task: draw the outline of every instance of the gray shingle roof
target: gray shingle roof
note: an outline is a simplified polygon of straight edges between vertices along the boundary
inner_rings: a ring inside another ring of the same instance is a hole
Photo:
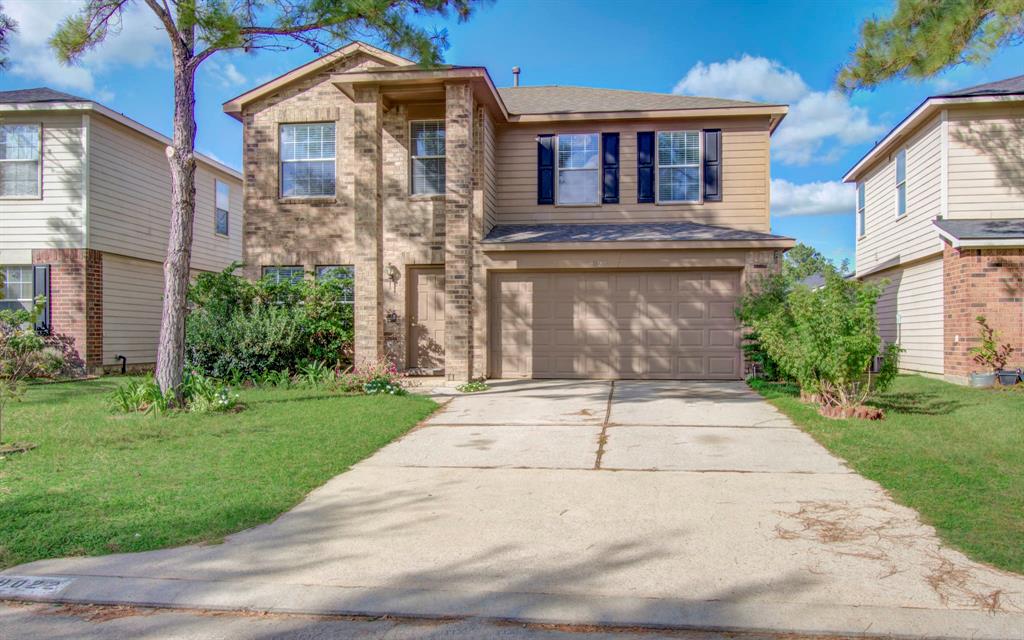
[[[510,113],[522,115],[557,113],[583,113],[613,111],[649,111],[764,106],[764,103],[715,98],[622,90],[557,85],[553,86],[535,86],[499,88],[498,92]]]
[[[484,239],[483,243],[539,243],[661,241],[735,241],[758,240],[789,240],[789,238],[772,234],[719,227],[688,222],[671,223],[586,224],[495,225]]]
[[[947,234],[959,240],[1009,240],[1024,239],[1024,217],[1009,219],[959,219],[955,220],[945,219],[934,220],[933,224]]]
[[[1011,95],[1024,94],[1024,75],[1018,76],[975,86],[940,95],[934,97],[962,97],[985,96]]]
[[[5,91],[0,91],[0,103],[4,103],[9,104],[13,103],[54,102],[89,102],[90,100],[55,90],[45,87]]]

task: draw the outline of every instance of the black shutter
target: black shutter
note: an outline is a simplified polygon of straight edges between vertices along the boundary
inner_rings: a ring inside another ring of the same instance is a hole
[[[602,133],[602,180],[603,184],[602,197],[602,204],[617,204],[619,200],[619,133]]]
[[[49,333],[52,327],[51,320],[50,269],[50,265],[34,265],[33,270],[33,299],[37,298],[41,296],[45,298],[45,304],[40,316],[34,321],[34,326],[37,331]]]
[[[655,203],[654,176],[655,132],[637,132],[637,203]]]
[[[537,204],[554,204],[554,134],[545,134],[537,136]]]
[[[704,156],[703,167],[704,201],[722,201],[722,196],[721,184],[722,176],[721,147],[721,130],[704,130]]]

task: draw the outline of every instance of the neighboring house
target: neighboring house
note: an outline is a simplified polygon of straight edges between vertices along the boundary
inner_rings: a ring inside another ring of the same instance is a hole
[[[354,268],[356,360],[390,357],[410,372],[444,373],[449,380],[495,377],[738,379],[744,374],[739,329],[733,310],[744,285],[756,273],[774,269],[794,240],[769,233],[769,138],[788,110],[785,106],[721,99],[563,86],[495,88],[485,67],[425,67],[362,43],[354,43],[226,102],[224,110],[244,123],[245,224],[244,253],[249,277],[312,277],[326,267]]]
[[[980,370],[968,349],[978,344],[976,316],[984,314],[1014,348],[1012,367],[1024,365],[1024,120],[1024,75],[926,99],[847,173],[843,181],[857,183],[856,277],[890,282],[878,306],[882,338],[903,347],[901,366],[904,370],[940,375],[961,383],[972,370]]]
[[[93,101],[44,88],[0,92],[0,266],[4,282],[0,306],[30,306],[35,295],[46,295],[48,304],[37,324],[70,337],[90,372],[120,367],[122,355],[130,368],[151,366],[155,361],[163,294],[162,262],[166,252],[171,205],[169,168],[165,153],[170,139]],[[241,176],[229,167],[200,155],[196,172],[196,207],[192,261],[193,271],[219,270],[241,257],[242,209]]]

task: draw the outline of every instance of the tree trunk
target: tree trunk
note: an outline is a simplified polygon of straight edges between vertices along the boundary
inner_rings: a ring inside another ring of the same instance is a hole
[[[181,387],[184,371],[184,349],[187,289],[189,284],[190,263],[195,205],[195,158],[194,149],[196,132],[194,71],[185,55],[174,55],[174,89],[173,146],[167,150],[171,177],[171,198],[172,204],[167,252],[164,264],[164,296],[156,368],[156,380],[163,393],[174,392],[176,407],[181,405]]]

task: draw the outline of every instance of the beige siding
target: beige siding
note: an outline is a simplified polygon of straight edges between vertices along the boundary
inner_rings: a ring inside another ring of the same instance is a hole
[[[895,152],[877,162],[864,176],[866,209],[865,235],[857,240],[856,257],[856,269],[859,274],[910,262],[941,251],[941,242],[931,222],[941,214],[941,186],[942,166],[941,118],[936,116],[912,133],[902,148],[907,148],[907,214],[896,218]]]
[[[744,119],[605,122],[565,125],[501,125],[497,132],[497,219],[500,223],[688,221],[762,231],[769,231],[769,135],[767,118]],[[698,204],[637,204],[636,135],[638,131],[696,130],[706,128],[722,128],[723,201]],[[620,203],[615,205],[581,206],[537,205],[537,136],[542,134],[607,132],[620,132]]]
[[[871,282],[887,279],[889,283],[879,301],[877,309],[880,336],[887,343],[899,343],[904,350],[901,356],[901,370],[943,374],[943,262],[942,257],[902,268],[888,270],[870,278]]]
[[[1024,209],[1024,105],[983,105],[959,107],[949,110],[949,156],[948,217],[953,218],[994,218],[1019,217]]]
[[[50,248],[79,248],[83,246],[83,121],[80,113],[57,113],[13,114],[0,114],[0,122],[9,123],[42,124],[42,198],[30,199],[0,199],[0,257],[19,254],[31,249]]]
[[[159,333],[162,305],[163,276],[161,263],[105,254],[103,258],[103,365],[117,365],[116,355],[125,355],[129,365],[150,364],[155,362]]]
[[[170,174],[163,144],[100,116],[93,116],[91,129],[90,172],[90,247],[146,260],[163,261],[166,252],[170,213]],[[242,193],[240,180],[199,163],[196,173],[196,212],[191,263],[198,269],[219,270],[234,260],[241,260]],[[229,237],[218,236],[214,231],[214,179],[223,180],[231,186]]]

